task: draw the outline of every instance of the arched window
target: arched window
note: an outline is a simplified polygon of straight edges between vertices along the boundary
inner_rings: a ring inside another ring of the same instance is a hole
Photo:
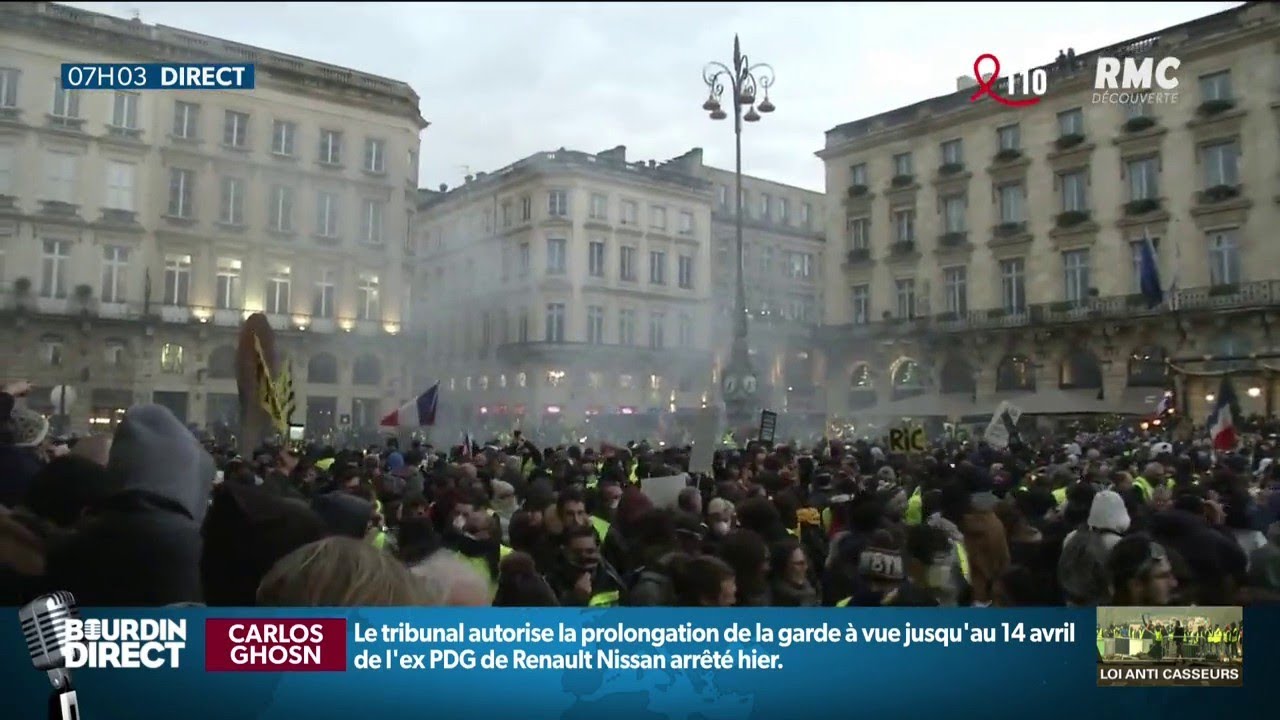
[[[1096,356],[1090,351],[1086,349],[1077,349],[1070,352],[1063,359],[1060,365],[1060,388],[1065,389],[1100,389],[1103,381],[1101,366]]]
[[[853,370],[850,381],[849,408],[855,410],[870,407],[876,403],[876,397],[873,378],[869,364],[864,362],[856,365]]]
[[[1245,337],[1228,332],[1224,332],[1213,338],[1208,344],[1206,350],[1208,354],[1216,358],[1235,357],[1243,357],[1253,352],[1252,344]],[[1215,360],[1206,364],[1209,371],[1220,372],[1238,369],[1250,365],[1250,360]]]
[[[325,352],[314,354],[310,359],[307,368],[307,382],[312,383],[336,384],[338,380],[338,366],[336,358],[332,354]]]
[[[224,345],[216,347],[210,354],[208,361],[207,376],[212,379],[225,379],[234,378],[236,374],[236,351],[232,346]]]
[[[939,381],[941,393],[959,394],[963,393],[972,394],[977,389],[973,369],[969,362],[962,357],[955,355],[950,355],[944,362],[941,368]]]
[[[1022,355],[1011,355],[1005,357],[998,366],[996,376],[996,391],[1019,391],[1034,392],[1036,388],[1034,367],[1030,359]]]
[[[1167,383],[1167,369],[1166,364],[1167,354],[1162,347],[1155,345],[1146,345],[1134,350],[1128,361],[1127,384],[1132,387],[1164,387]]]
[[[926,383],[921,365],[913,359],[904,357],[898,359],[891,368],[891,388],[892,399],[898,399],[918,395],[924,392]]]
[[[382,372],[379,360],[376,356],[370,355],[362,355],[356,359],[353,369],[353,383],[359,385],[380,385],[382,378]]]

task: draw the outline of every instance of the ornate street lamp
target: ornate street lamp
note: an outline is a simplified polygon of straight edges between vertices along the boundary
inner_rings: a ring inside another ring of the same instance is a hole
[[[725,105],[731,105],[734,119],[736,208],[735,221],[736,256],[737,260],[735,318],[730,358],[721,372],[720,387],[730,428],[737,429],[751,423],[759,409],[758,396],[759,382],[749,358],[747,310],[744,274],[742,159],[742,131],[744,122],[756,122],[776,109],[768,95],[774,81],[774,71],[768,64],[754,64],[741,52],[739,38],[735,35],[731,67],[715,61],[704,67],[703,76],[710,93],[702,107],[714,121],[728,118]],[[727,89],[732,98],[723,106],[721,100]]]

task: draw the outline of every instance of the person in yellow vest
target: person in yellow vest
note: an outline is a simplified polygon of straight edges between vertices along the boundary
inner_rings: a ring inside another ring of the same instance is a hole
[[[614,530],[611,523],[606,519],[588,513],[584,495],[578,490],[570,488],[561,492],[557,498],[556,509],[559,521],[565,532],[576,527],[586,527],[592,529],[597,536],[599,546],[603,555],[613,567],[625,569],[627,558],[627,551],[620,534]]]
[[[1163,465],[1157,462],[1151,462],[1146,465],[1142,475],[1133,479],[1133,485],[1138,491],[1143,502],[1152,502],[1154,490],[1165,486],[1165,469]]]
[[[576,525],[566,529],[561,538],[561,553],[559,561],[548,575],[547,579],[562,605],[584,607],[612,607],[626,604],[626,588],[621,576],[601,554],[596,532],[589,526]]]

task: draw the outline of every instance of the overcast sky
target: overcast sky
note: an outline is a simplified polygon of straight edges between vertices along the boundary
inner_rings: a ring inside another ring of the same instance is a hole
[[[73,2],[75,6],[165,24],[406,81],[420,94],[422,114],[433,124],[423,135],[421,185],[457,184],[465,171],[492,171],[534,152],[562,147],[594,152],[625,143],[631,159],[666,159],[701,145],[710,163],[730,168],[734,157],[731,123],[712,123],[699,108],[707,95],[700,71],[708,60],[730,61],[735,31],[752,61],[773,64],[778,77],[773,99],[779,110],[744,135],[745,172],[822,190],[822,163],[814,156],[830,127],[954,90],[957,76],[970,75],[977,54],[997,54],[1005,70],[1052,62],[1059,49],[1091,50],[1241,4],[1226,2],[1146,3],[704,3],[492,3],[169,3]]]

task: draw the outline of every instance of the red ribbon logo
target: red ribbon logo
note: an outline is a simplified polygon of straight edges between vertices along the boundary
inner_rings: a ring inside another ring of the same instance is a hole
[[[974,63],[973,70],[978,89],[970,98],[971,102],[975,102],[984,96],[988,96],[997,102],[1008,107],[1026,107],[1036,105],[1042,100],[1039,96],[1020,100],[1009,99],[998,94],[994,87],[1000,76],[1000,62],[996,56],[988,52],[977,57]],[[994,66],[989,78],[984,78],[981,68],[982,61],[990,59]]]

